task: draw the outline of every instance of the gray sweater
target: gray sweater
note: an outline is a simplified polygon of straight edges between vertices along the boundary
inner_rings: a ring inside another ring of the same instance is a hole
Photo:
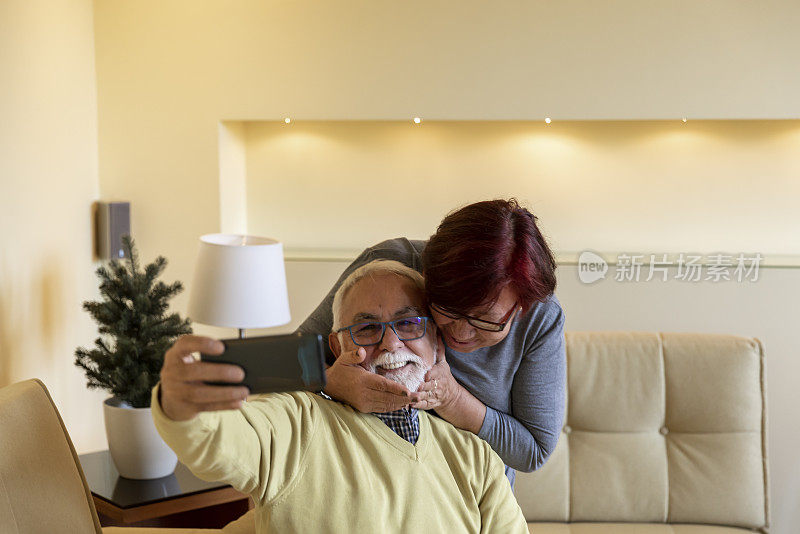
[[[530,472],[542,466],[557,444],[564,418],[565,402],[566,367],[564,332],[565,315],[556,297],[552,295],[514,320],[506,338],[498,344],[464,354],[446,347],[447,361],[455,378],[487,407],[485,418],[478,435],[488,443],[506,464],[506,473],[513,488],[515,469]],[[389,259],[398,261],[421,272],[421,252],[427,242],[398,238],[385,241],[367,249],[347,268],[325,298],[299,328],[301,332],[328,335],[332,328],[332,303],[336,289],[353,270],[375,259]]]

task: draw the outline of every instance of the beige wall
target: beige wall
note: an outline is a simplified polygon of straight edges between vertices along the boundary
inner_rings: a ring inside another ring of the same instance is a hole
[[[680,0],[662,3],[631,0],[503,1],[490,4],[479,0],[460,1],[457,8],[445,0],[388,1],[350,0],[335,2],[260,0],[143,0],[137,1],[97,0],[96,9],[101,110],[110,104],[117,118],[124,100],[124,114],[145,123],[158,116],[183,116],[184,122],[201,119],[197,113],[185,113],[203,102],[206,117],[233,119],[269,119],[289,115],[301,119],[403,119],[418,115],[431,119],[630,119],[715,118],[800,118],[800,72],[794,68],[800,5],[792,0]],[[165,132],[152,131],[160,141],[169,139]]]
[[[41,378],[49,389],[78,449],[105,448],[100,401],[106,395],[87,391],[82,375],[73,364],[75,347],[92,343],[95,330],[90,318],[81,309],[82,300],[96,297],[92,251],[91,205],[98,195],[96,99],[92,2],[88,0],[3,0],[0,7],[0,199],[0,386],[32,377]]]
[[[527,122],[523,121],[483,122],[421,122],[347,121],[245,122],[247,229],[255,234],[280,235],[289,253],[302,249],[352,249],[393,236],[429,237],[443,215],[455,207],[486,198],[515,196],[535,210],[556,251],[579,251],[589,248],[602,251],[709,252],[760,252],[768,256],[792,257],[800,267],[800,210],[796,209],[800,193],[800,121],[672,121]]]

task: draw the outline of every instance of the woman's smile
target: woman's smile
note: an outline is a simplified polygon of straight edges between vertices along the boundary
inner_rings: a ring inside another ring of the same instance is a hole
[[[453,348],[458,349],[466,348],[470,347],[476,343],[477,338],[473,336],[473,337],[465,339],[461,339],[454,337],[452,333],[447,329],[442,329],[445,339],[446,343]]]

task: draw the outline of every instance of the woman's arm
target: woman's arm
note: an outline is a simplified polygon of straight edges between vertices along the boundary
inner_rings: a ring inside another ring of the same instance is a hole
[[[564,333],[564,315],[559,306],[559,313],[553,322],[542,329],[531,347],[523,356],[511,386],[511,414],[504,413],[489,407],[483,424],[478,435],[487,441],[509,467],[526,472],[531,472],[542,466],[555,448],[560,435],[564,419],[566,384],[566,355]]]
[[[443,351],[438,352],[436,364],[426,373],[425,381],[418,390],[419,400],[410,405],[414,408],[428,410],[435,409],[438,415],[458,428],[478,434],[484,423],[487,407],[484,403],[458,382],[453,376]],[[438,342],[438,347],[445,347],[440,336]]]
[[[564,417],[566,380],[566,363],[564,337],[564,315],[557,300],[553,299],[533,340],[528,346],[516,349],[524,352],[511,383],[505,384],[499,376],[496,385],[509,390],[511,413],[505,413],[487,405],[454,378],[446,361],[439,361],[426,377],[426,381],[420,388],[420,401],[411,406],[422,409],[435,409],[437,414],[455,426],[475,433],[486,441],[510,468],[528,472],[538,469],[553,451],[559,438]],[[509,338],[505,342],[512,343]]]

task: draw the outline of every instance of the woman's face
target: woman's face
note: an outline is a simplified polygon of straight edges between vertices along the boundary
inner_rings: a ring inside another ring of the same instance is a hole
[[[436,310],[436,302],[431,308],[431,315],[439,328],[446,345],[459,352],[471,352],[481,348],[495,345],[504,339],[508,334],[512,321],[516,316],[520,307],[517,303],[517,298],[513,291],[506,287],[501,292],[498,298],[493,304],[476,308],[466,313],[472,318],[481,319],[497,323],[507,322],[503,330],[495,332],[480,329],[473,326],[464,318],[452,318]],[[455,314],[448,312],[449,316]]]

